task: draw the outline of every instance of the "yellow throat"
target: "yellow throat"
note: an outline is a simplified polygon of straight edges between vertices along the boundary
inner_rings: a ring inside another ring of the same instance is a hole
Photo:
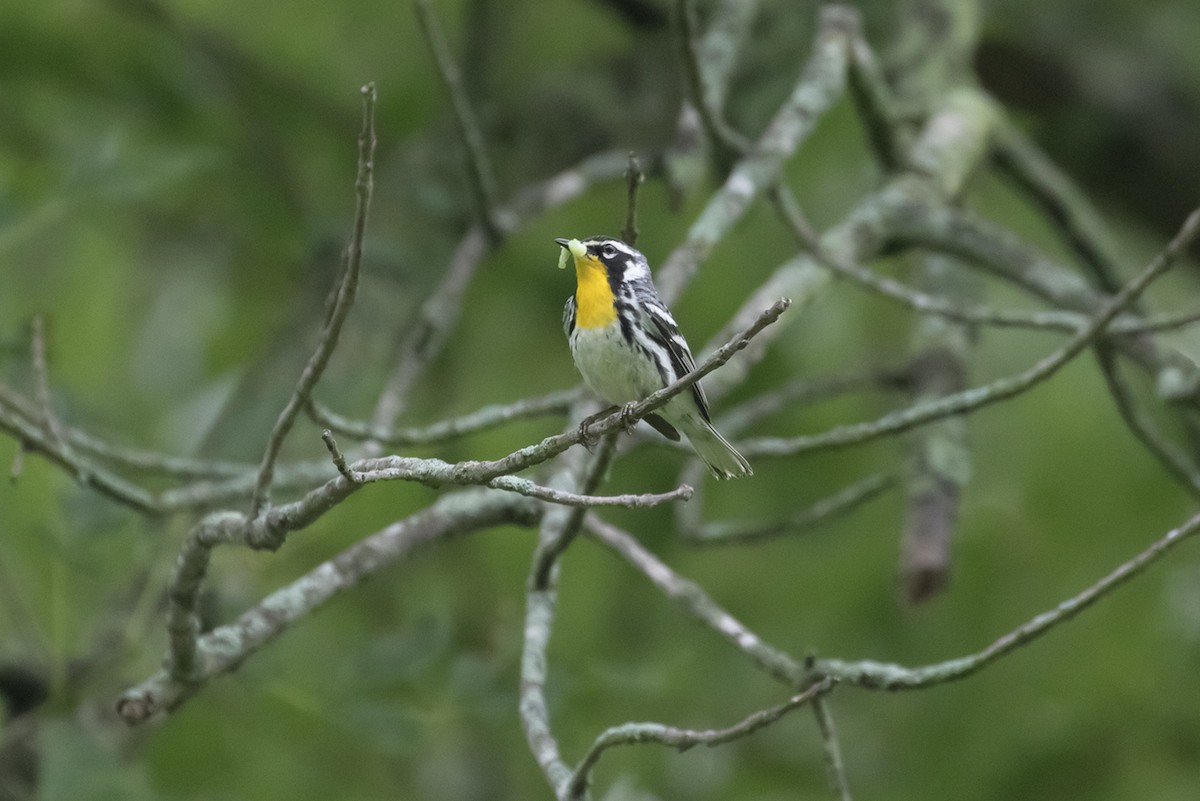
[[[581,328],[599,328],[607,326],[617,319],[613,295],[604,265],[589,253],[584,245],[577,240],[571,240],[568,246],[575,263],[577,283],[575,325]]]

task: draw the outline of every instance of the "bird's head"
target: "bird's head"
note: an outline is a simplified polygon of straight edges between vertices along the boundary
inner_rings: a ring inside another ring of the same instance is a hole
[[[559,269],[565,269],[569,259],[573,260],[578,281],[582,282],[602,275],[615,285],[622,281],[649,279],[650,273],[647,261],[644,255],[634,248],[618,239],[601,236],[594,236],[582,240],[561,238],[554,240],[562,249],[559,261]]]

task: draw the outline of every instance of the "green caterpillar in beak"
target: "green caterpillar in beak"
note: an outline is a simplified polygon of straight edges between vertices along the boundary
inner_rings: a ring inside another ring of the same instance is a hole
[[[583,258],[587,252],[586,248],[580,240],[576,239],[565,240],[561,239],[557,239],[556,241],[561,247],[558,264],[559,269],[565,269],[568,263],[568,256],[573,256],[577,258]]]

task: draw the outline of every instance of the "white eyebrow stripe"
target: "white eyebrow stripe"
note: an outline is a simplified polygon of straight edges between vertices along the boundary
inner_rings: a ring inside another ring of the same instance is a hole
[[[634,259],[639,255],[637,251],[620,240],[603,237],[599,237],[583,241],[586,246],[610,246],[619,252]]]

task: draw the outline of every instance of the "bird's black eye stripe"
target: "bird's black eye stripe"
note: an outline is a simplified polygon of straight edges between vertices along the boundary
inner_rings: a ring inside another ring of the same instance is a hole
[[[588,245],[588,249],[591,254],[605,260],[611,260],[616,258],[620,254],[620,249],[610,242],[595,242]]]

